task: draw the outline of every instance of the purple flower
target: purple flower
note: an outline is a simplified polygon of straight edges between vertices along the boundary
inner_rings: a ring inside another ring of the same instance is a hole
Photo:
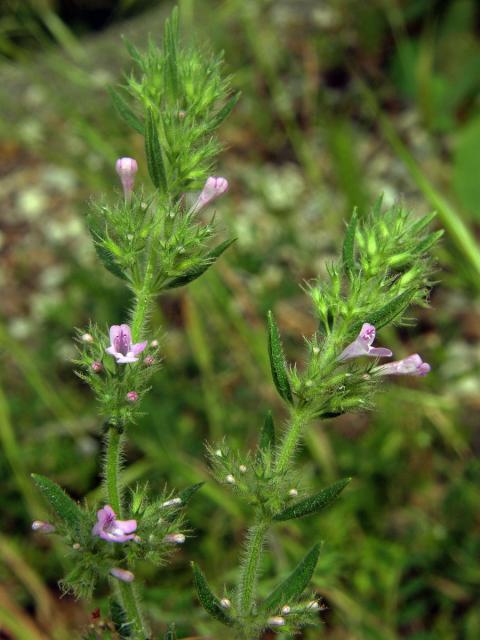
[[[131,403],[134,403],[138,401],[139,395],[136,391],[129,391],[126,395],[126,400]]]
[[[134,519],[122,521],[116,519],[116,515],[111,506],[107,505],[97,512],[97,522],[92,529],[92,535],[101,537],[103,539],[110,542],[125,542],[134,539],[134,533],[137,527],[137,523]]]
[[[192,208],[195,213],[201,210],[214,200],[227,191],[228,187],[228,183],[227,178],[210,176],[207,180],[201,193]]]
[[[125,324],[120,325],[113,325],[110,329],[110,338],[111,346],[106,349],[107,353],[114,356],[119,364],[123,364],[136,362],[139,358],[135,357],[147,347],[147,341],[142,342],[140,343],[132,344],[131,332],[129,326]]]
[[[32,523],[32,530],[35,531],[46,534],[52,533],[56,530],[55,526],[47,522],[36,520]]]
[[[424,362],[419,354],[413,354],[401,360],[392,362],[381,366],[375,369],[375,372],[381,375],[401,375],[424,376],[430,372],[431,368],[430,364]]]
[[[110,570],[110,574],[116,578],[124,582],[128,582],[129,583],[133,581],[135,577],[133,573],[131,571],[118,568],[115,567]]]
[[[103,366],[101,362],[97,361],[94,361],[91,366],[91,368],[95,373],[99,373],[103,370]]]
[[[125,199],[128,203],[131,199],[135,175],[137,173],[138,167],[136,160],[128,157],[124,157],[117,160],[115,165],[116,171],[120,178],[124,193]]]
[[[336,360],[343,361],[353,358],[362,356],[379,357],[391,357],[392,353],[389,349],[372,347],[376,335],[376,331],[374,326],[368,323],[364,323],[356,339],[350,344],[349,344]]]

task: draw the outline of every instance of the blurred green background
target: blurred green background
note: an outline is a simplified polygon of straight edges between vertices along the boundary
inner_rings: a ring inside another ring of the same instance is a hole
[[[204,461],[204,442],[227,435],[232,445],[253,446],[265,411],[272,407],[280,425],[283,416],[269,376],[264,323],[267,308],[276,311],[290,361],[301,358],[302,336],[314,330],[314,320],[300,283],[325,272],[325,262],[339,251],[344,224],[355,204],[364,212],[381,192],[387,205],[399,199],[420,214],[435,209],[447,233],[438,254],[439,271],[429,310],[415,310],[418,322],[409,329],[384,331],[380,338],[400,356],[419,351],[433,366],[433,373],[423,380],[399,380],[385,386],[374,414],[348,415],[310,428],[299,462],[304,485],[316,488],[350,474],[355,480],[339,502],[324,516],[277,527],[272,534],[261,587],[265,592],[319,539],[326,541],[313,585],[325,605],[320,629],[305,632],[304,640],[480,639],[480,430],[480,243],[480,8],[476,0],[180,0],[184,36],[224,51],[227,67],[243,97],[221,134],[227,149],[219,161],[218,174],[228,176],[232,189],[217,206],[220,225],[239,240],[217,266],[187,290],[164,296],[154,311],[153,327],[161,326],[165,363],[145,404],[148,414],[130,434],[128,481],[149,481],[152,488],[181,487],[209,477]],[[60,544],[30,533],[30,520],[45,516],[45,506],[28,478],[32,470],[50,476],[79,498],[99,496],[100,427],[89,392],[72,373],[73,328],[86,325],[91,317],[103,325],[123,321],[129,302],[123,286],[97,264],[82,218],[89,198],[118,188],[113,166],[118,155],[134,155],[145,168],[141,139],[116,118],[106,88],[130,68],[121,37],[124,33],[141,49],[149,34],[158,37],[172,3],[149,0],[3,0],[0,7],[0,352],[0,639],[30,640],[72,638],[89,624],[94,606],[60,597],[57,585],[66,557]],[[208,620],[194,599],[188,560],[199,561],[219,592],[234,581],[240,545],[251,514],[228,491],[209,482],[193,501],[189,514],[193,534],[168,568],[159,572],[144,566],[146,608],[159,632],[169,620],[178,622],[179,637],[215,638],[224,631]]]

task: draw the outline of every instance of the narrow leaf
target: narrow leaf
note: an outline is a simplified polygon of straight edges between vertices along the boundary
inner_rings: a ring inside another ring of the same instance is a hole
[[[272,518],[276,521],[283,521],[303,517],[311,514],[320,512],[332,503],[339,495],[352,479],[346,478],[329,486],[318,493],[303,500],[285,509]]]
[[[269,595],[261,607],[262,612],[268,614],[274,611],[283,605],[290,604],[301,596],[308,585],[313,575],[318,561],[320,550],[320,545],[316,544],[306,555],[289,576],[274,590]]]
[[[264,450],[269,448],[272,452],[275,447],[275,427],[271,411],[268,411],[265,417],[260,436],[259,443],[259,449]]]
[[[238,92],[229,99],[226,103],[215,115],[209,126],[212,130],[220,126],[226,119],[230,114],[238,102],[242,92]]]
[[[81,528],[84,516],[81,510],[74,500],[67,495],[65,491],[54,482],[42,475],[32,474],[32,478],[38,488],[49,503],[53,510],[60,519],[62,519],[69,528],[74,529],[78,532]]]
[[[144,135],[144,126],[140,120],[130,108],[120,93],[110,86],[109,91],[114,107],[122,119],[132,128],[142,135]]]
[[[194,484],[180,492],[178,497],[182,500],[182,505],[186,505],[190,501],[193,496],[205,483],[203,481],[198,483]]]
[[[157,128],[152,110],[148,109],[147,111],[145,133],[145,147],[148,169],[150,177],[155,187],[165,192],[167,191],[167,184],[164,160],[162,151],[159,140]]]
[[[195,280],[208,270],[224,252],[224,251],[236,241],[236,237],[225,241],[216,246],[216,247],[206,254],[202,263],[188,270],[179,276],[175,277],[166,284],[165,288],[170,289],[183,286]]]
[[[412,224],[409,229],[409,236],[411,237],[418,236],[420,232],[424,230],[435,218],[437,216],[436,212],[433,212],[424,216],[423,216]]]
[[[272,376],[275,385],[280,396],[287,402],[293,404],[293,398],[288,377],[285,359],[281,342],[279,331],[271,312],[268,312],[268,347]]]
[[[176,628],[174,623],[171,623],[169,626],[167,631],[164,637],[164,640],[177,640]]]
[[[107,270],[120,279],[127,280],[126,276],[120,267],[116,262],[112,253],[103,246],[97,242],[94,242],[95,251],[98,257],[101,261]]]
[[[234,621],[225,611],[222,607],[218,598],[214,595],[209,586],[204,575],[197,565],[192,562],[192,567],[194,574],[194,581],[198,597],[204,609],[214,618],[226,625],[229,626],[233,625]]]
[[[404,312],[409,305],[416,292],[416,289],[410,289],[395,297],[394,299],[366,317],[362,322],[367,322],[375,326],[377,330],[385,326],[393,321]]]
[[[112,621],[117,632],[121,640],[127,639],[131,638],[132,634],[132,623],[128,621],[127,614],[123,607],[120,603],[113,599],[112,599],[110,603],[110,613]]]
[[[444,234],[444,230],[439,230],[428,235],[423,241],[419,243],[415,249],[415,253],[420,255],[428,251],[431,247],[437,243]]]
[[[344,271],[347,273],[354,271],[355,267],[355,238],[358,220],[358,213],[355,208],[348,225],[345,234],[342,253],[342,259]]]

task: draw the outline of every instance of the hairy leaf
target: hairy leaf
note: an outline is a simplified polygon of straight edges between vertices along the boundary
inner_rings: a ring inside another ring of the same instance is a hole
[[[343,268],[346,273],[352,272],[355,268],[355,238],[358,220],[358,214],[356,208],[352,215],[346,230],[343,246],[342,255]]]
[[[265,417],[260,436],[259,443],[259,449],[264,450],[268,448],[273,452],[275,445],[275,427],[271,411],[268,411]]]
[[[230,617],[222,607],[218,598],[213,593],[210,588],[204,575],[197,565],[192,562],[192,567],[194,574],[194,581],[198,597],[204,609],[214,618],[226,625],[230,626],[234,624],[234,620]]]
[[[109,91],[114,107],[122,119],[132,128],[142,135],[144,135],[144,126],[140,120],[131,109],[126,102],[120,93],[110,86]]]
[[[84,515],[78,505],[66,493],[59,485],[47,478],[41,475],[36,474],[32,474],[33,480],[40,491],[47,500],[58,517],[63,520],[68,527],[78,532],[81,528],[82,523],[84,519]]]
[[[241,92],[238,92],[229,99],[226,103],[215,115],[211,123],[209,128],[214,129],[220,126],[223,122],[230,114],[236,105],[241,96]]]
[[[182,500],[182,505],[186,505],[197,491],[206,483],[202,482],[199,482],[188,487],[180,492],[178,497]]]
[[[368,315],[362,322],[367,322],[375,326],[377,330],[389,324],[403,313],[409,305],[416,292],[416,289],[409,289],[396,297],[376,311]]]
[[[181,287],[195,280],[210,268],[231,244],[236,241],[236,237],[225,241],[216,246],[216,247],[206,254],[202,263],[178,276],[169,281],[166,285],[165,288],[169,289]]]
[[[274,611],[283,605],[290,604],[301,596],[308,585],[313,575],[318,561],[320,550],[320,545],[316,544],[306,555],[289,576],[275,589],[269,595],[261,607],[262,612],[268,614]]]
[[[348,484],[352,478],[345,478],[333,484],[316,494],[298,502],[293,505],[288,507],[273,517],[274,521],[284,521],[292,519],[299,518],[322,511],[334,501]]]
[[[145,132],[145,147],[148,169],[150,177],[155,187],[165,192],[167,191],[167,183],[165,167],[162,151],[158,135],[157,127],[155,121],[152,110],[148,108],[147,112]]]
[[[268,313],[268,346],[272,377],[275,385],[280,396],[288,403],[293,404],[293,398],[288,377],[285,359],[278,328],[270,310]]]

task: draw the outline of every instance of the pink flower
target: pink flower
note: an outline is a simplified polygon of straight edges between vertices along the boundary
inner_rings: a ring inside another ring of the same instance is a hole
[[[126,400],[131,403],[134,403],[138,401],[139,395],[136,391],[129,391],[126,395]]]
[[[47,534],[55,532],[56,529],[55,526],[47,522],[36,520],[32,523],[32,529],[33,531],[37,531],[41,533]]]
[[[147,347],[147,341],[142,342],[140,343],[132,344],[131,332],[129,326],[125,324],[120,325],[113,325],[110,329],[110,338],[111,346],[106,349],[107,353],[114,356],[119,364],[123,364],[136,362],[139,358],[135,357]]]
[[[103,539],[110,542],[125,542],[134,539],[134,533],[137,527],[137,523],[135,519],[125,521],[116,519],[116,515],[111,506],[107,505],[97,512],[97,522],[92,529],[92,535],[101,537]]]
[[[375,372],[381,375],[401,375],[424,376],[431,371],[431,365],[423,361],[419,354],[413,354],[401,360],[392,362],[381,366],[375,369]]]
[[[220,196],[228,190],[228,183],[227,178],[210,176],[207,180],[201,193],[192,208],[195,213],[201,210],[214,200]]]
[[[392,353],[389,349],[383,348],[376,348],[372,346],[375,339],[376,333],[375,327],[369,323],[364,323],[356,339],[350,344],[349,344],[336,360],[343,361],[353,358],[362,356],[377,357],[391,357]]]
[[[116,578],[124,582],[128,582],[129,583],[133,581],[135,577],[133,573],[131,571],[118,568],[115,567],[110,570],[110,574]]]
[[[119,175],[123,189],[126,202],[130,202],[133,189],[135,174],[137,173],[138,167],[136,160],[128,157],[124,157],[117,160],[115,165],[117,174]]]

